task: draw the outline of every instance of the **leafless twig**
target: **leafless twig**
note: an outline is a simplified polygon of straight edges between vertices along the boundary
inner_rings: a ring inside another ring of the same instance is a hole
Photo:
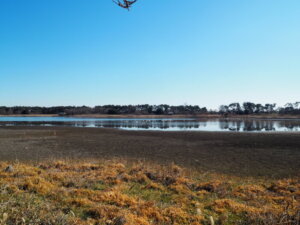
[[[136,0],[131,0],[133,1],[126,0],[122,0],[122,2],[119,0],[113,0],[113,2],[117,4],[119,6],[125,9],[130,10],[131,6],[135,3],[138,1]]]

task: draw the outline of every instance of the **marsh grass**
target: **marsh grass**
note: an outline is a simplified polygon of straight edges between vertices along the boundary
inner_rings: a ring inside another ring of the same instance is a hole
[[[166,225],[171,224],[227,224],[300,224],[300,184],[299,179],[267,180],[243,177],[236,177],[212,173],[207,173],[181,168],[173,164],[165,165],[143,162],[131,162],[120,159],[93,162],[83,161],[60,161],[40,163],[13,163],[13,172],[4,172],[9,164],[5,162],[0,163],[0,224],[116,224],[137,224],[141,225],[156,224]]]

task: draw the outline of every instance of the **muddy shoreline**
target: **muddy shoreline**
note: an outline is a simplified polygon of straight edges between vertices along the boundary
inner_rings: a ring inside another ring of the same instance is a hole
[[[174,162],[180,165],[205,171],[211,171],[220,172],[232,175],[245,176],[288,177],[300,175],[300,133],[248,133],[216,132],[162,132],[140,131],[129,131],[113,129],[85,128],[59,127],[0,127],[0,160],[5,161],[38,161],[62,159],[100,159],[123,158],[138,160],[147,160],[162,163]]]
[[[225,117],[221,115],[217,114],[193,114],[171,115],[153,115],[131,114],[121,114],[123,115],[118,114],[114,115],[104,114],[82,114],[78,115],[66,116],[63,117],[78,118],[117,118],[115,119],[122,118],[146,118],[144,119],[151,118],[153,119],[158,118],[156,119],[165,118],[172,119],[181,118],[204,119],[225,119],[223,118],[232,119],[300,119],[300,115],[283,115],[277,114],[255,115],[229,115]],[[22,115],[18,114],[8,115],[1,115],[0,113],[0,117],[61,117],[60,115],[56,114],[26,114]]]

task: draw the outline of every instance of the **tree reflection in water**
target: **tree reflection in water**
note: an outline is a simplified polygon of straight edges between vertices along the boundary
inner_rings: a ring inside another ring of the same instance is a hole
[[[60,117],[59,121],[53,121],[53,117],[49,122],[45,117],[42,121],[31,121],[27,117],[24,121],[10,121],[0,120],[0,126],[48,126],[81,127],[111,128],[134,130],[151,130],[174,131],[225,131],[241,132],[278,131],[300,131],[300,120],[277,120],[249,119],[245,120],[239,119],[206,120],[186,119],[77,119],[73,121],[69,118],[64,119]]]

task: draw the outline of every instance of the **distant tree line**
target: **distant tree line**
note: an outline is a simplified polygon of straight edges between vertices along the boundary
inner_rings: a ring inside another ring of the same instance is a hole
[[[164,104],[160,105],[151,105],[145,104],[143,105],[108,105],[91,107],[83,106],[69,106],[47,107],[32,107],[20,106],[10,107],[0,106],[0,114],[4,115],[21,114],[25,115],[28,114],[54,114],[67,115],[90,114],[139,114],[146,115],[150,114],[159,115],[187,114],[202,114],[207,113],[207,108],[201,108],[197,106],[188,105],[172,106]]]
[[[288,103],[283,107],[277,107],[276,109],[276,104],[257,104],[250,102],[244,102],[243,104],[237,103],[232,103],[228,105],[221,105],[219,109],[219,113],[225,115],[231,114],[242,115],[263,114],[272,114],[276,113],[281,114],[300,114],[300,102],[292,103]]]
[[[88,114],[127,114],[150,115],[164,115],[193,114],[210,114],[233,115],[241,115],[264,114],[272,114],[276,113],[281,114],[300,114],[300,102],[286,104],[284,107],[276,107],[276,104],[257,104],[250,102],[245,102],[243,103],[232,103],[228,105],[221,105],[219,110],[212,110],[208,111],[206,107],[202,107],[195,105],[185,105],[173,106],[165,104],[157,105],[150,105],[146,104],[142,105],[107,105],[91,107],[83,106],[68,106],[46,107],[34,107],[20,106],[10,107],[0,106],[0,115],[7,115],[46,114],[73,115]]]

